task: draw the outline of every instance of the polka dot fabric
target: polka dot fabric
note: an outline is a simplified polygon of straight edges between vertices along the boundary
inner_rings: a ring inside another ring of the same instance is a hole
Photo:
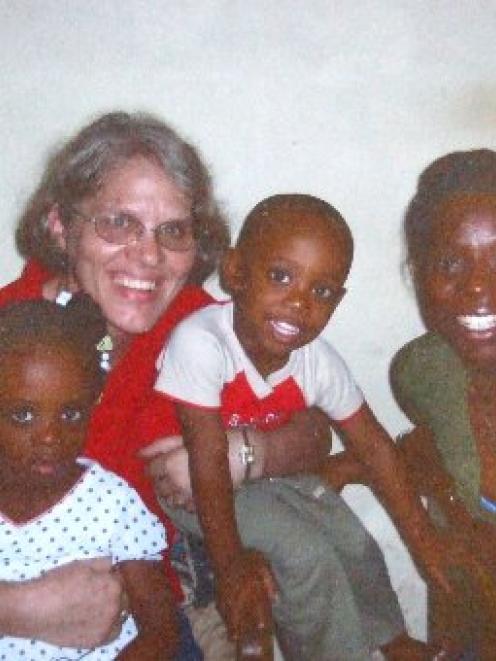
[[[161,551],[166,548],[165,530],[157,517],[150,513],[135,490],[115,474],[105,470],[98,464],[85,459],[80,462],[87,465],[87,469],[73,488],[63,499],[43,514],[27,522],[17,524],[0,513],[0,579],[20,581],[37,577],[46,571],[74,560],[104,556],[111,556],[115,563],[128,560],[161,560]],[[90,650],[55,647],[41,641],[0,636],[0,661],[18,659],[26,661],[73,661],[79,659],[90,661],[113,659],[138,634],[133,618],[129,617],[123,626],[120,637],[109,645]]]

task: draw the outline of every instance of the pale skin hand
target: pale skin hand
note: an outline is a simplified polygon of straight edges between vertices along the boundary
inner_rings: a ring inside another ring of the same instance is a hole
[[[113,570],[109,557],[73,562],[47,572],[43,577],[20,583],[0,582],[0,631],[5,635],[39,639],[58,646],[91,648],[113,640],[119,634],[121,626],[120,613],[127,603],[119,573]]]
[[[289,475],[299,472],[318,472],[327,458],[331,444],[331,438],[328,418],[317,408],[303,411],[293,415],[290,422],[278,429],[270,432],[260,432],[250,429],[249,434],[250,440],[255,449],[255,462],[252,466],[251,473],[252,479]],[[172,436],[155,441],[140,452],[140,456],[148,462],[147,468],[157,494],[161,498],[170,506],[183,507],[189,511],[195,511],[190,480],[188,454],[181,436]],[[228,454],[232,485],[235,490],[244,482],[245,468],[240,459],[240,451],[243,444],[243,439],[240,431],[230,430],[227,434],[229,444]]]
[[[182,436],[172,436],[155,441],[140,452],[140,456],[149,462],[147,469],[155,488],[157,495],[172,507],[181,507],[190,512],[195,511],[190,478],[188,453],[184,445]],[[234,489],[238,488],[244,480],[245,468],[238,457],[243,441],[241,433],[237,431],[229,433],[229,463]]]

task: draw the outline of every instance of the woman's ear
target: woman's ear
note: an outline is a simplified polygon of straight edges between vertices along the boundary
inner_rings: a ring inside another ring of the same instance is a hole
[[[47,227],[58,247],[65,252],[67,246],[66,237],[66,229],[61,219],[58,205],[54,205],[48,213],[47,218]]]
[[[241,292],[245,285],[245,270],[242,256],[240,252],[237,248],[229,248],[223,257],[220,267],[220,282],[223,289],[230,295]]]

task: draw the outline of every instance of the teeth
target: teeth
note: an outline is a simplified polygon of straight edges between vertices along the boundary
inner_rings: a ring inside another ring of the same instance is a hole
[[[300,331],[299,327],[296,326],[283,321],[272,321],[272,325],[277,332],[283,335],[294,336],[298,335]]]
[[[133,289],[145,291],[151,291],[155,290],[156,286],[155,281],[147,280],[136,279],[122,276],[115,279],[116,283],[122,286]]]
[[[473,331],[486,331],[492,329],[496,327],[496,315],[466,315],[462,316],[458,316],[457,319],[460,324],[467,329]]]

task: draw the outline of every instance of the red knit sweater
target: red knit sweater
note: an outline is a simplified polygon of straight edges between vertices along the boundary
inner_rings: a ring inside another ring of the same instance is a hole
[[[95,408],[90,422],[85,453],[106,468],[125,478],[138,492],[149,509],[160,517],[167,529],[170,545],[174,538],[174,529],[157,502],[151,483],[144,471],[144,463],[137,455],[138,450],[157,438],[179,433],[180,429],[172,404],[153,390],[156,374],[156,361],[167,337],[176,324],[193,311],[212,301],[211,297],[200,287],[187,286],[179,293],[153,328],[148,332],[138,335],[133,339],[124,355],[108,376],[100,403]],[[41,298],[43,283],[52,276],[36,262],[28,262],[19,279],[0,289],[0,306],[15,301]],[[181,593],[178,579],[167,560],[167,572],[176,595],[180,599]]]

